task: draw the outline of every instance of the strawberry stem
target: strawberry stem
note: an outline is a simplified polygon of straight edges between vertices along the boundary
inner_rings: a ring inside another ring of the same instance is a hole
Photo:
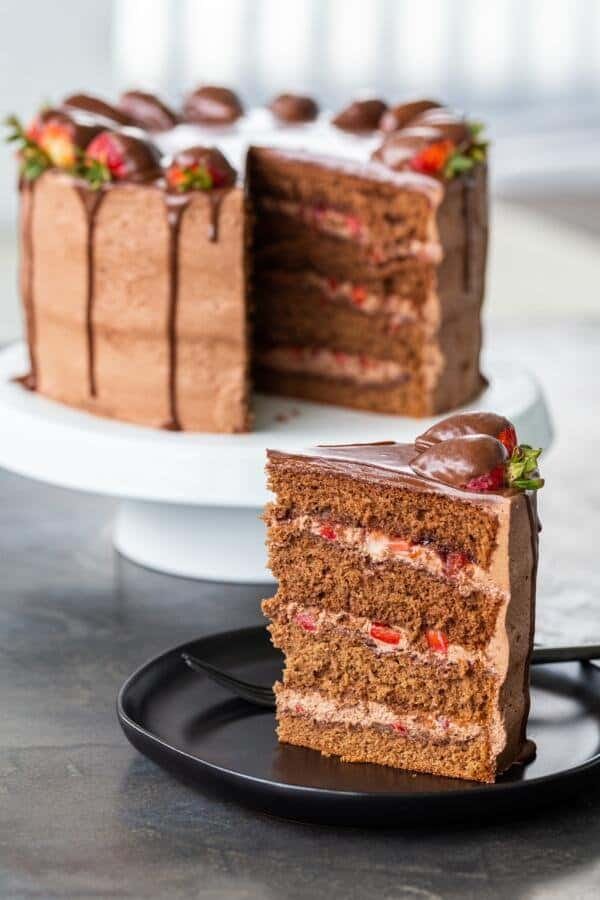
[[[542,452],[542,448],[534,448],[524,443],[515,448],[506,465],[506,479],[508,486],[523,490],[537,490],[544,486],[544,479],[539,477],[538,460]]]
[[[4,124],[10,131],[6,138],[7,143],[14,143],[18,145],[20,161],[20,172],[25,181],[34,181],[45,171],[52,166],[52,161],[45,151],[35,142],[29,138],[19,119],[14,115],[6,118]]]

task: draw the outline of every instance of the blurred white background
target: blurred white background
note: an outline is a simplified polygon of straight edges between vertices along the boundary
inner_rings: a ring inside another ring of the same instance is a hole
[[[510,228],[500,226],[499,241],[529,239],[533,258],[540,265],[551,247],[572,247],[571,268],[556,273],[565,283],[564,305],[553,311],[576,310],[594,314],[600,307],[596,297],[600,268],[591,282],[600,233],[600,0],[355,0],[63,0],[59,2],[0,0],[0,111],[28,118],[43,101],[54,101],[78,89],[114,98],[124,87],[144,87],[162,93],[176,105],[186,91],[201,82],[224,83],[237,89],[246,104],[263,103],[280,90],[300,88],[318,95],[325,107],[340,108],[360,90],[371,89],[392,102],[416,95],[437,96],[486,120],[494,142],[492,168],[494,195],[511,203]],[[15,168],[9,148],[3,145],[0,155],[0,339],[13,336],[19,328],[14,271]],[[513,312],[509,278],[492,270],[491,310]],[[568,291],[575,273],[583,265],[587,290]],[[564,223],[577,227],[580,236],[564,231]]]

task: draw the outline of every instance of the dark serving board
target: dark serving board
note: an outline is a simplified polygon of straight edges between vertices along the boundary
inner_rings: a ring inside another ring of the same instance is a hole
[[[184,650],[244,679],[271,685],[281,673],[282,657],[271,645],[263,626],[216,634],[186,643],[147,662],[126,681],[118,696],[117,713],[123,730],[134,747],[175,776],[202,789],[207,787],[273,815],[316,822],[356,825],[407,825],[420,822],[487,817],[518,809],[534,809],[575,789],[600,762],[600,671],[592,665],[575,663],[537,666],[532,673],[532,706],[528,734],[537,744],[537,758],[525,767],[515,767],[491,785],[417,774],[369,764],[348,764],[307,749],[277,743],[273,713],[233,698],[207,678],[190,671],[180,657]]]

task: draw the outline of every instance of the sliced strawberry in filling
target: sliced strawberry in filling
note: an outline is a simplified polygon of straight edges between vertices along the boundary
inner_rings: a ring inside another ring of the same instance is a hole
[[[390,645],[395,645],[399,644],[401,636],[399,632],[392,628],[382,623],[374,623],[371,626],[369,633],[372,638]]]
[[[426,639],[430,649],[435,652],[446,653],[448,650],[448,640],[443,631],[431,629],[426,632]]]

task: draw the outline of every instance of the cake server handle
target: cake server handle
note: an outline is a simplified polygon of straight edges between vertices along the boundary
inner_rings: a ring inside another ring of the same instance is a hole
[[[271,687],[244,681],[219,669],[211,664],[188,653],[182,653],[182,659],[191,670],[207,675],[213,681],[228,690],[233,694],[253,704],[271,709],[275,709],[275,694]],[[531,663],[534,665],[563,662],[583,662],[600,659],[600,645],[584,645],[578,646],[550,648],[538,647],[533,650]]]

